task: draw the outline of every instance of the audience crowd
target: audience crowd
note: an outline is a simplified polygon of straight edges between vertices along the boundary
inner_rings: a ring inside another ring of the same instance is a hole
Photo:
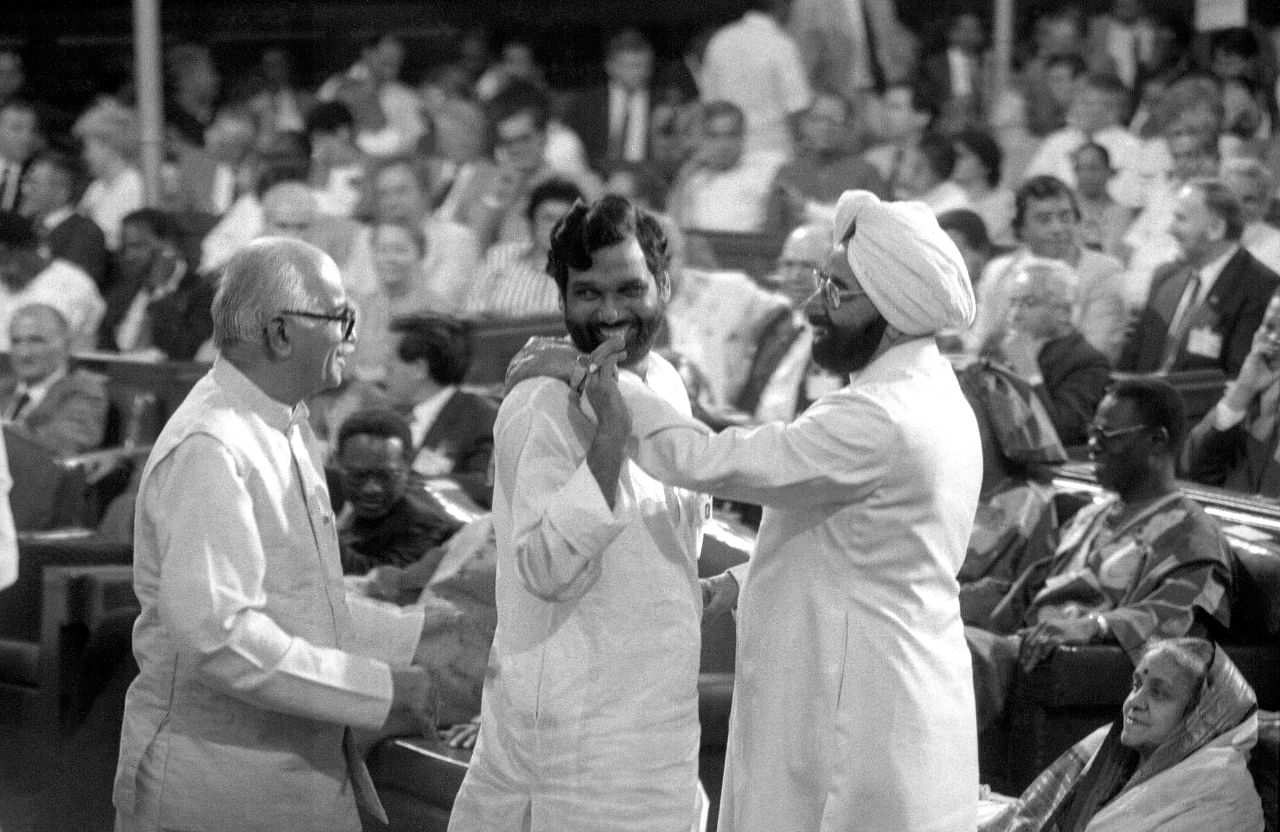
[[[512,39],[491,58],[484,33],[469,33],[418,80],[404,77],[406,39],[389,31],[363,42],[355,60],[312,85],[295,75],[287,49],[270,47],[244,77],[227,77],[216,47],[185,41],[166,48],[164,163],[157,201],[146,201],[137,106],[128,90],[105,91],[63,131],[28,94],[21,51],[0,49],[0,340],[9,357],[0,388],[0,419],[60,457],[90,453],[125,432],[104,378],[76,366],[77,355],[97,350],[141,362],[207,362],[216,358],[210,305],[226,263],[259,236],[286,236],[314,244],[337,262],[358,337],[342,386],[313,398],[309,417],[323,443],[349,589],[394,603],[442,605],[470,623],[445,649],[456,677],[441,708],[461,722],[475,714],[493,625],[493,534],[487,514],[469,524],[419,499],[423,479],[451,477],[480,512],[491,505],[493,424],[500,390],[467,385],[477,327],[541,325],[561,317],[562,296],[546,270],[552,230],[577,202],[617,193],[655,213],[669,237],[673,284],[658,347],[685,379],[694,413],[715,427],[790,419],[844,381],[811,361],[812,326],[800,310],[830,252],[837,199],[849,189],[927,205],[961,252],[979,305],[973,327],[938,334],[978,419],[986,471],[967,562],[959,575],[982,726],[1001,720],[1014,666],[1033,667],[1060,644],[1118,642],[1146,677],[1156,669],[1148,638],[1206,635],[1203,621],[1229,622],[1232,572],[1223,531],[1178,485],[1187,480],[1280,499],[1280,32],[1253,25],[1202,32],[1155,0],[1115,0],[1096,18],[1071,3],[1048,5],[1016,46],[1011,77],[997,89],[990,20],[967,6],[949,16],[934,47],[898,22],[891,0],[860,0],[854,21],[835,0],[753,0],[742,18],[691,42],[684,60],[692,85],[658,72],[655,45],[633,28],[611,34],[599,55],[599,83],[576,89],[550,88],[529,44]],[[1106,496],[1058,528],[1049,481],[1056,466],[1089,455]],[[1172,386],[1131,375],[1206,372],[1225,387],[1209,412],[1189,413]],[[1080,814],[1077,765],[1056,794],[1024,794],[1018,817]],[[1119,728],[1089,738],[1081,754],[1127,758]],[[1201,657],[1195,683],[1235,668]],[[734,249],[754,253],[752,268],[723,254]]]

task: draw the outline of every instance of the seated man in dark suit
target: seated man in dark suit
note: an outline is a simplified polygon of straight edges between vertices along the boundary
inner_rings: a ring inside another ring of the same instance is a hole
[[[379,566],[405,567],[431,557],[437,564],[443,552],[439,547],[461,526],[460,522],[434,509],[411,488],[411,472],[409,466],[410,436],[408,424],[393,412],[386,410],[367,410],[351,415],[339,429],[336,457],[346,504],[339,519],[339,535],[344,574],[362,575]],[[434,562],[419,566],[428,576],[434,568]]]
[[[120,279],[107,298],[107,308],[99,333],[99,343],[102,348],[161,360],[190,361],[212,333],[211,303],[216,286],[189,266],[183,254],[180,229],[168,213],[145,207],[128,215],[123,219],[119,260]]]
[[[1030,385],[1047,410],[1058,436],[1065,446],[1080,445],[1086,441],[1086,429],[1109,384],[1111,368],[1105,356],[1086,341],[1072,323],[1072,312],[1078,292],[1078,281],[1074,270],[1060,261],[1031,259],[1021,265],[1010,286],[1008,327],[1006,332],[994,334],[984,348],[984,355],[1003,362]]]
[[[60,455],[73,455],[97,448],[103,441],[108,410],[106,380],[100,376],[70,367],[69,326],[59,310],[43,304],[30,304],[15,311],[10,322],[10,358],[13,376],[0,380],[0,412],[5,420],[25,429]]]
[[[1182,258],[1157,269],[1140,319],[1124,350],[1117,368],[1124,371],[1159,372],[1219,368],[1231,379],[1238,375],[1270,298],[1280,283],[1280,278],[1239,245],[1243,224],[1241,206],[1234,193],[1218,180],[1198,179],[1190,181],[1179,193],[1170,232],[1183,252]]]
[[[1183,455],[1182,468],[1191,480],[1242,492],[1274,498],[1280,497],[1280,434],[1276,429],[1280,423],[1280,296],[1279,292],[1271,300],[1238,376],[1227,388],[1222,398],[1191,432]]]
[[[481,506],[490,506],[491,490],[487,475],[493,448],[493,429],[498,404],[488,397],[459,389],[471,362],[471,337],[468,323],[447,316],[420,314],[394,319],[391,329],[400,336],[389,362],[385,385],[395,407],[408,417],[411,431],[412,469],[421,476],[450,476]]]
[[[601,173],[607,172],[621,162],[642,163],[649,159],[649,122],[653,106],[650,85],[653,72],[654,56],[652,46],[637,30],[627,29],[611,37],[606,46],[605,72],[608,78],[607,84],[587,89],[570,107],[565,116],[566,125],[576,132],[583,144],[591,166]]]
[[[1004,710],[1016,666],[1031,670],[1062,644],[1118,643],[1135,663],[1147,639],[1196,634],[1203,620],[1214,619],[1225,627],[1230,620],[1232,562],[1228,543],[1218,524],[1178,488],[1173,471],[1187,431],[1185,408],[1175,388],[1158,378],[1138,378],[1118,382],[1103,401],[1089,430],[1090,448],[1098,482],[1111,493],[1079,511],[1060,532],[1052,555],[1028,567],[985,622],[965,629],[972,657],[979,729],[994,723]]]
[[[32,219],[51,257],[69,261],[80,267],[103,289],[107,274],[108,261],[104,235],[95,222],[75,211],[75,198],[86,175],[80,161],[72,155],[56,150],[43,150],[35,156],[28,167],[22,183],[22,213]]]

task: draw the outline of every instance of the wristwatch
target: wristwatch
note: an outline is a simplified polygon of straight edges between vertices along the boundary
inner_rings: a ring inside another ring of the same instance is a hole
[[[1096,626],[1097,630],[1092,640],[1096,642],[1103,641],[1109,633],[1109,627],[1106,619],[1103,615],[1094,613],[1090,617]]]

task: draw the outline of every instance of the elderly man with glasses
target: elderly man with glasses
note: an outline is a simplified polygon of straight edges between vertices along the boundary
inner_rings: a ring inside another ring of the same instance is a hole
[[[422,612],[375,609],[344,599],[337,526],[304,398],[339,384],[355,338],[355,318],[333,261],[316,248],[296,240],[264,237],[231,258],[213,303],[214,338],[221,356],[170,418],[152,451],[139,488],[134,562],[135,590],[142,609],[132,637],[140,672],[127,693],[114,795],[118,830],[359,830],[357,802],[384,819],[354,732],[406,733],[425,730],[434,694],[426,670],[408,666],[424,625]]]
[[[1116,383],[1103,400],[1087,430],[1097,481],[1110,493],[1080,510],[1058,534],[1056,552],[1028,568],[982,626],[965,628],[972,655],[980,729],[1001,718],[1016,666],[1029,671],[1064,644],[1118,643],[1136,663],[1148,638],[1202,635],[1200,621],[1212,619],[1228,625],[1231,570],[1228,544],[1218,524],[1176,486],[1175,464],[1187,433],[1185,409],[1179,394],[1166,382],[1153,378],[1135,378]]]

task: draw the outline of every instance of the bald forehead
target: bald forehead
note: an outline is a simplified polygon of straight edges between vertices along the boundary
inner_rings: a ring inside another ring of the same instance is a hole
[[[1069,273],[1052,269],[1028,269],[1018,273],[1015,277],[1013,288],[1015,294],[1038,295],[1046,295],[1066,300],[1070,299],[1074,293],[1074,280]]]
[[[62,315],[52,308],[42,305],[34,305],[21,308],[13,314],[10,325],[11,329],[23,322],[29,324],[44,334],[59,337],[65,337],[68,332],[68,326]]]
[[[309,188],[301,184],[295,183],[285,183],[271,188],[263,197],[263,210],[269,214],[275,212],[310,213],[314,210],[314,196]]]
[[[832,234],[830,229],[818,226],[801,226],[790,233],[783,247],[782,258],[788,260],[822,263],[832,252]]]

